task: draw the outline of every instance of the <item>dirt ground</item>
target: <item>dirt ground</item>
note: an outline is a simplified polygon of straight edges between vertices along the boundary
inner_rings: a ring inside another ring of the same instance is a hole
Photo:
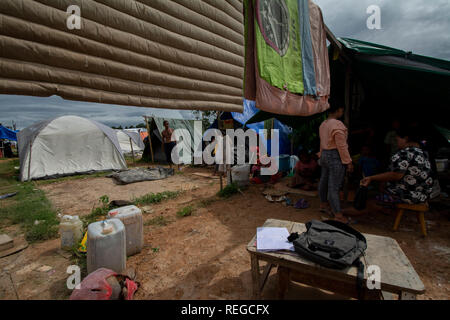
[[[105,194],[112,200],[125,200],[151,192],[186,190],[179,197],[152,206],[151,213],[144,214],[144,222],[161,215],[169,222],[166,226],[144,225],[145,246],[141,253],[128,258],[126,266],[135,268],[141,286],[136,295],[135,299],[251,299],[250,259],[245,247],[256,232],[256,227],[263,225],[266,219],[272,218],[303,222],[324,217],[317,210],[319,203],[318,197],[305,197],[311,204],[310,208],[301,210],[278,203],[270,203],[262,196],[262,186],[251,186],[241,194],[237,194],[228,199],[221,199],[214,196],[219,189],[219,180],[196,176],[193,172],[212,172],[208,169],[185,168],[184,172],[164,180],[117,186],[108,178],[91,178],[80,180],[71,180],[40,186],[58,210],[65,214],[88,214],[99,197]],[[362,232],[392,237],[396,239],[425,284],[426,293],[418,299],[450,299],[450,225],[448,212],[432,212],[426,215],[429,234],[425,239],[420,236],[419,226],[414,216],[405,215],[398,232],[391,232],[394,217],[379,212],[375,210],[373,214],[359,218],[353,227]],[[66,254],[59,250],[59,239],[31,245],[20,253],[0,259],[0,299],[66,299],[71,294],[65,285],[67,275],[65,271],[70,262]],[[289,289],[287,299],[341,299],[341,296],[313,288],[292,284]],[[272,271],[262,297],[271,300],[276,298],[277,275]],[[180,218],[175,213],[188,204],[196,208],[191,216]],[[7,231],[12,236],[19,234],[14,227]]]

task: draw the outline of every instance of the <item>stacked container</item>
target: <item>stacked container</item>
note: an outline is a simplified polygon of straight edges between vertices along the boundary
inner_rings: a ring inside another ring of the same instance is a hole
[[[113,270],[118,273],[124,272],[126,268],[126,237],[124,224],[118,219],[111,219],[92,223],[88,226],[87,241],[87,270],[89,274],[94,271],[102,267]]]
[[[133,205],[129,205],[115,209],[109,211],[107,218],[116,218],[121,220],[125,227],[126,239],[126,253],[128,257],[135,254],[141,252],[143,245],[143,222],[142,211],[137,207]]]
[[[80,241],[83,235],[83,224],[79,217],[77,216],[64,215],[61,219],[59,229],[61,236],[61,249],[69,250]]]
[[[249,164],[245,164],[243,165],[236,165],[231,168],[231,172],[232,180],[235,183],[239,186],[245,186],[249,184],[250,165]]]

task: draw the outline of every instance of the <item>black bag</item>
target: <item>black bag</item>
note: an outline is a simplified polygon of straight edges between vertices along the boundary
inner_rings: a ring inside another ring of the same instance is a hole
[[[353,205],[356,210],[364,210],[366,207],[367,198],[368,194],[368,188],[364,186],[359,186],[359,187],[356,192],[354,201]]]
[[[288,237],[288,241],[293,243],[296,252],[303,257],[325,267],[336,269],[344,269],[353,265],[358,267],[357,282],[358,294],[363,286],[364,274],[364,265],[359,259],[364,253],[367,247],[367,243],[365,237],[359,232],[347,225],[341,222],[333,220],[320,221],[312,220],[306,224],[307,231],[301,234],[293,233]]]

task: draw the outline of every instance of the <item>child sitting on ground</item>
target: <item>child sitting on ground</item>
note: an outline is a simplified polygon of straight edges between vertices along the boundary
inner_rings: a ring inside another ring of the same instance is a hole
[[[315,173],[317,169],[317,163],[312,157],[310,153],[305,150],[301,150],[299,154],[299,160],[296,164],[294,171],[294,175],[289,186],[293,188],[299,187],[304,190],[313,190],[317,188],[314,179]]]

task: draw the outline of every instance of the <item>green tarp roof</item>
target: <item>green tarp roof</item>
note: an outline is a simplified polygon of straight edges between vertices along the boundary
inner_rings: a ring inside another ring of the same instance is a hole
[[[358,40],[346,38],[339,38],[350,61],[352,78],[362,89],[362,116],[366,119],[377,122],[382,120],[395,118],[404,119],[408,118],[426,121],[439,124],[443,124],[447,120],[442,116],[447,113],[450,106],[450,61],[418,55],[398,49]],[[339,60],[333,60],[333,48],[330,53],[331,91],[330,103],[344,105],[345,97],[345,71],[347,66]]]
[[[372,63],[384,63],[399,68],[407,68],[419,71],[428,71],[450,76],[450,61],[414,54],[410,52],[373,43],[347,38],[337,38],[344,46],[355,54],[360,59],[364,59],[373,56]]]
[[[444,115],[448,113],[450,105],[450,61],[443,60],[414,54],[409,52],[373,43],[346,38],[337,39],[342,43],[346,54],[350,59],[354,77],[363,88],[364,94],[362,109],[369,110],[380,119],[387,118],[402,118],[406,116],[429,121],[445,126],[447,119]],[[344,105],[345,64],[338,60],[333,60],[333,51],[330,47],[331,98],[329,102]],[[295,117],[285,116],[259,111],[246,123],[258,122],[274,117],[286,124],[295,127],[296,123],[308,121],[315,117]]]

